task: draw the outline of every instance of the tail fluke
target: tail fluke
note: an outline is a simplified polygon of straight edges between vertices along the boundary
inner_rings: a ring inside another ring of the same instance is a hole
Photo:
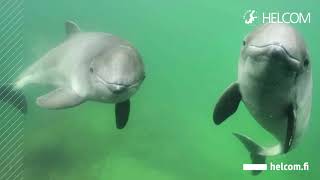
[[[7,103],[9,103],[19,110],[23,113],[27,113],[27,102],[25,97],[21,90],[15,89],[13,85],[0,85],[0,101]]]
[[[265,164],[266,162],[266,156],[260,155],[259,153],[263,151],[263,148],[257,144],[250,138],[246,136],[237,133],[233,133],[243,144],[249,152],[250,154],[251,159],[253,164]],[[261,173],[263,171],[257,170],[253,171],[252,172],[253,175],[257,175]]]

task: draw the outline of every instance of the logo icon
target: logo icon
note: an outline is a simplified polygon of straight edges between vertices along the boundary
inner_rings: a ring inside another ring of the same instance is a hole
[[[255,20],[255,19],[259,18],[254,14],[256,14],[256,10],[247,10],[244,15],[243,17],[245,24],[252,24]]]

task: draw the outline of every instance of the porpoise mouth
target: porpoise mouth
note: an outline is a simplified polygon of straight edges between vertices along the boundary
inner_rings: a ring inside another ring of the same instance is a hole
[[[97,75],[98,80],[108,88],[112,93],[116,94],[120,94],[124,92],[132,87],[134,87],[140,84],[144,79],[144,76],[142,79],[134,81],[127,83],[107,82],[109,81],[104,80],[101,76]]]
[[[250,54],[254,56],[255,55],[264,54],[266,53],[274,57],[284,57],[287,61],[290,66],[291,67],[295,70],[300,70],[301,68],[301,61],[297,58],[291,55],[288,51],[282,44],[278,43],[271,43],[273,44],[259,45],[248,45],[248,46],[250,49]]]

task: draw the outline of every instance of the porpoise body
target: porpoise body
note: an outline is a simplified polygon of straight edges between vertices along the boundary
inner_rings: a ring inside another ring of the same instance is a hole
[[[21,73],[13,84],[6,87],[8,89],[12,88],[12,91],[18,91],[27,85],[32,84],[47,84],[56,88],[52,91],[37,98],[37,104],[41,107],[51,109],[62,109],[76,106],[86,101],[96,101],[106,103],[112,103],[116,105],[115,114],[116,112],[117,127],[121,129],[125,126],[128,120],[130,108],[130,97],[135,94],[145,77],[144,66],[141,57],[136,49],[128,42],[108,33],[96,32],[81,32],[79,27],[74,23],[69,21],[65,23],[66,32],[68,37],[64,42],[51,50]],[[19,107],[24,113],[27,107]]]
[[[220,124],[236,111],[241,100],[250,113],[257,122],[280,142],[273,147],[263,147],[254,142],[251,138],[237,133],[233,133],[245,146],[251,154],[252,163],[265,163],[266,156],[274,156],[279,154],[286,153],[291,150],[297,145],[306,129],[308,124],[311,110],[312,92],[312,80],[310,58],[305,44],[302,38],[294,28],[286,24],[266,24],[257,28],[244,39],[238,66],[238,80],[232,84],[224,93],[218,101],[214,109],[213,117],[215,124]],[[259,170],[252,173],[258,174]]]

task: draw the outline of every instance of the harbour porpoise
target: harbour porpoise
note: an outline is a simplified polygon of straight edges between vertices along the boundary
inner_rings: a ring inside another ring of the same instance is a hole
[[[22,88],[30,84],[45,84],[53,86],[55,89],[48,93],[37,98],[36,103],[41,107],[51,109],[61,109],[73,107],[87,101],[95,101],[115,104],[116,126],[120,129],[124,128],[129,118],[130,106],[130,97],[136,93],[139,87],[145,78],[144,65],[141,57],[137,50],[127,41],[110,34],[101,32],[81,32],[79,27],[74,22],[68,21],[65,24],[67,36],[65,41],[51,50],[21,73],[18,77],[12,84],[1,86],[0,99],[12,104],[24,113],[27,113],[27,103],[21,91]]]
[[[252,116],[260,125],[277,139],[279,143],[271,147],[263,147],[254,142],[250,137],[237,133],[233,133],[244,145],[250,153],[253,163],[265,163],[266,156],[273,156],[289,152],[297,145],[306,129],[310,117],[312,96],[312,82],[311,65],[309,55],[304,40],[293,27],[287,24],[265,24],[258,27],[244,39],[238,66],[238,80],[233,83],[228,87],[220,98],[215,106],[213,116],[214,123],[218,125],[222,123],[236,111],[241,100]],[[253,174],[259,174],[261,171],[253,171]]]

